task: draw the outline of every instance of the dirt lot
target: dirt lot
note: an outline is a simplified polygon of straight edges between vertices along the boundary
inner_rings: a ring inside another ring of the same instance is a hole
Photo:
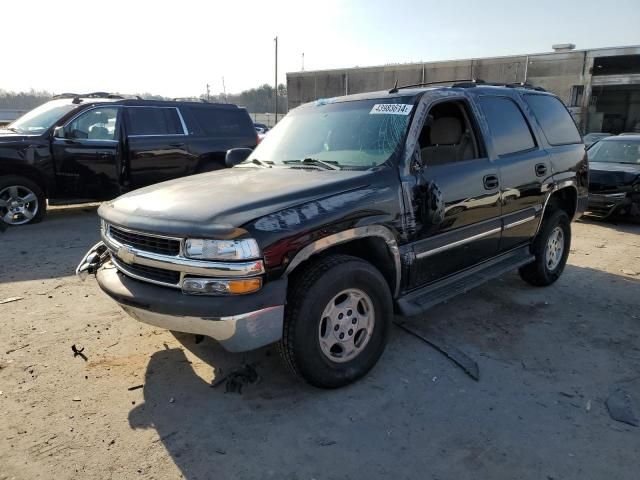
[[[160,479],[265,478],[284,479],[403,478],[458,479],[637,479],[640,466],[640,429],[610,419],[604,401],[618,387],[631,395],[636,414],[640,416],[640,227],[587,221],[575,223],[573,248],[565,274],[554,286],[544,289],[529,287],[512,273],[409,322],[414,329],[439,335],[478,361],[481,377],[477,383],[438,352],[395,326],[385,355],[369,376],[355,385],[336,391],[321,391],[292,380],[282,368],[272,347],[248,354],[228,354],[208,339],[196,345],[193,337],[173,334],[134,322],[100,292],[93,278],[83,283],[72,275],[77,261],[99,237],[95,208],[57,209],[40,225],[11,229],[0,237],[0,299],[24,297],[0,306],[0,479]],[[236,368],[255,361],[259,382],[245,386],[240,395],[209,384]],[[86,360],[72,353],[71,344],[83,347]]]

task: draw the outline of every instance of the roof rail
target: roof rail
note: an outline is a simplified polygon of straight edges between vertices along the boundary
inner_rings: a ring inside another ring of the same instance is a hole
[[[463,88],[471,88],[475,87],[479,85],[486,86],[495,86],[511,88],[521,88],[534,90],[538,91],[547,92],[544,88],[525,82],[506,83],[500,82],[486,82],[481,80],[477,80],[473,82],[465,82],[453,84],[452,87]]]
[[[396,93],[401,89],[425,86],[452,83],[451,87],[460,88],[471,88],[479,86],[498,86],[512,88],[521,88],[530,89],[538,91],[546,91],[544,88],[530,84],[525,82],[515,83],[491,82],[487,82],[481,79],[477,79],[466,79],[448,80],[429,82],[425,82],[400,86],[395,85],[388,93]]]
[[[125,95],[117,94],[106,92],[92,92],[88,93],[64,93],[52,96],[52,99],[56,99],[73,98],[75,103],[80,103],[82,98],[96,98],[119,99],[134,98],[140,100],[144,100],[138,95]]]
[[[396,85],[387,93],[397,93],[401,89],[416,87],[434,85],[449,83],[471,82],[484,83],[484,81],[477,79],[457,79],[453,80],[445,80],[441,81],[425,82],[400,86],[397,86],[397,80]]]

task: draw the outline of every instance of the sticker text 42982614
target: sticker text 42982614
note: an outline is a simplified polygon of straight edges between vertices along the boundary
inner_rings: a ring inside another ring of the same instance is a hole
[[[413,105],[405,104],[374,104],[369,114],[384,114],[403,115],[407,115],[411,112]]]

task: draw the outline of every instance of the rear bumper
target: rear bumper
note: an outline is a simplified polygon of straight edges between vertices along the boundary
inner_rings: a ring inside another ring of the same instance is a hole
[[[252,350],[279,340],[282,334],[287,283],[286,278],[267,283],[260,291],[252,294],[233,296],[198,296],[186,295],[179,291],[132,279],[119,272],[110,261],[97,270],[96,277],[100,288],[123,308],[130,316],[144,323],[171,330],[204,335],[214,338],[226,349],[233,352]]]

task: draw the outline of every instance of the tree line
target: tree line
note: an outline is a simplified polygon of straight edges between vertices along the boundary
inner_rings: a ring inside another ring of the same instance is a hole
[[[275,91],[272,85],[265,84],[258,87],[243,91],[238,94],[229,94],[221,93],[214,95],[201,94],[197,97],[180,98],[180,100],[187,100],[200,101],[207,100],[211,102],[228,103],[233,103],[246,108],[250,113],[273,113],[275,108]],[[51,99],[54,93],[44,90],[36,90],[32,89],[27,92],[15,92],[0,89],[0,109],[7,109],[30,110]],[[278,113],[283,113],[287,111],[287,89],[285,84],[279,84],[277,90]],[[142,98],[152,100],[171,100],[173,98],[147,93],[135,94]]]

